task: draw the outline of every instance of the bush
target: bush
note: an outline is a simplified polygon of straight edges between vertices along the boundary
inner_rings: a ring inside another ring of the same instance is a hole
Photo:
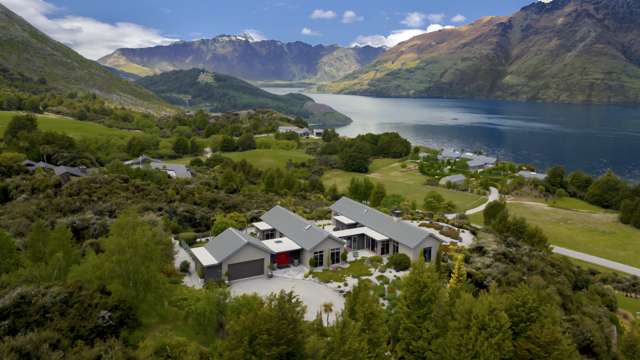
[[[184,241],[187,245],[191,246],[194,245],[198,237],[198,234],[194,232],[183,232],[185,233],[181,233],[177,236],[179,241]]]
[[[383,258],[380,256],[371,256],[373,257],[369,257],[368,260],[369,263],[372,267],[377,268],[383,263]]]
[[[461,240],[460,234],[459,230],[453,228],[447,227],[439,231],[439,233],[445,236],[455,240]]]
[[[309,262],[309,267],[311,268],[315,268],[317,265],[315,259],[316,258],[310,258],[308,264]]]
[[[189,273],[190,271],[190,265],[189,261],[185,260],[181,262],[179,268],[180,272],[185,273]]]
[[[399,271],[404,271],[408,270],[411,266],[411,259],[405,254],[399,253],[393,255],[389,257],[389,264],[394,270]]]
[[[342,251],[340,255],[340,258],[342,262],[347,262],[348,256],[348,255],[347,251]]]

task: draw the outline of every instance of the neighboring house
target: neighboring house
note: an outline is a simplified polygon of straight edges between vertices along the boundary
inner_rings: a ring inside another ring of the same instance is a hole
[[[463,175],[459,174],[457,175],[453,175],[441,178],[439,182],[439,184],[444,186],[450,183],[450,184],[457,185],[463,185],[467,178]]]
[[[516,174],[528,180],[538,180],[543,181],[547,178],[547,174],[541,174],[536,172],[526,171],[521,171]]]
[[[61,177],[67,181],[74,177],[85,177],[89,175],[89,169],[82,167],[58,166],[46,163],[47,162],[35,162],[30,160],[26,160],[22,163],[29,171],[34,171],[37,169],[43,169],[49,171],[49,170],[54,172],[54,174]]]
[[[311,131],[309,129],[305,128],[301,128],[293,126],[281,126],[277,129],[279,133],[285,133],[292,132],[297,134],[302,137],[308,137],[311,135]]]
[[[142,155],[137,158],[130,160],[124,162],[124,165],[129,166],[135,168],[141,168],[145,166],[149,166],[150,168],[162,171],[172,178],[191,178],[192,174],[188,167],[184,165],[178,164],[170,164],[162,162],[161,160],[152,158],[145,155]]]
[[[251,225],[257,230],[258,238],[265,239],[264,243],[276,254],[273,263],[279,266],[285,266],[296,261],[306,266],[313,257],[316,267],[325,267],[341,263],[341,254],[344,250],[345,242],[326,231],[317,227],[313,223],[290,211],[280,206],[276,206],[261,217],[262,222]]]
[[[312,130],[313,136],[318,137],[322,137],[324,133],[324,130],[322,129],[314,129]]]
[[[497,161],[497,158],[481,155],[470,153],[466,153],[461,157],[468,160],[468,165],[470,170],[480,170],[489,168],[494,167]]]
[[[414,262],[422,256],[426,262],[434,261],[442,240],[423,229],[395,217],[390,216],[351,199],[344,197],[330,207],[333,214],[332,220],[335,227],[334,236],[344,239],[352,250],[367,250],[382,256],[392,255],[398,253],[404,253]]]
[[[205,246],[201,247],[191,248],[191,254],[195,261],[198,272],[202,276],[204,280],[211,281],[227,280],[231,281],[253,277],[262,276],[266,274],[268,270],[273,252],[259,240],[236,229],[230,228],[219,235],[210,240]]]
[[[463,154],[459,151],[452,149],[443,149],[441,153],[438,156],[438,160],[442,161],[449,160],[456,160],[461,158]]]

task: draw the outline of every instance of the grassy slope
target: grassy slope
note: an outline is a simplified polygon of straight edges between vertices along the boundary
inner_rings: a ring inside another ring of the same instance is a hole
[[[374,161],[370,168],[370,173],[366,175],[355,173],[351,173],[339,170],[333,170],[326,173],[323,177],[323,181],[326,186],[337,185],[339,190],[344,191],[348,188],[351,178],[368,176],[372,181],[383,183],[388,194],[399,194],[410,200],[415,200],[420,207],[426,193],[433,190],[443,195],[446,199],[454,202],[458,211],[469,209],[478,206],[487,200],[484,197],[469,193],[451,190],[439,187],[425,186],[424,183],[426,178],[415,170],[407,169],[401,169],[399,161],[392,159],[379,159]]]
[[[640,268],[640,230],[620,223],[616,214],[600,212],[588,212],[567,210],[547,207],[543,205],[516,203],[511,203],[507,206],[512,214],[526,218],[531,223],[541,227],[550,240],[551,244],[594,255]]]
[[[55,131],[64,133],[74,138],[89,137],[117,137],[122,139],[132,136],[134,132],[111,128],[95,123],[83,121],[62,117],[44,115],[38,117],[38,124],[40,129],[46,131]],[[0,112],[0,137],[4,134],[4,130],[16,112]]]
[[[638,319],[640,319],[640,299],[628,298],[617,292],[616,296],[618,303],[619,308],[624,310],[630,313]]]
[[[302,162],[311,159],[311,156],[299,150],[286,150],[264,149],[259,149],[250,151],[242,152],[224,153],[223,155],[232,159],[235,161],[244,160],[261,169],[266,169],[276,167],[284,168],[286,165],[288,160],[295,162]]]

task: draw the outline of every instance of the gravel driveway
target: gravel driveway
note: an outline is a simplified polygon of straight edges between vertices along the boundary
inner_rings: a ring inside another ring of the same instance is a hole
[[[261,296],[265,296],[271,293],[278,292],[282,290],[288,291],[292,291],[299,296],[307,308],[305,316],[305,320],[312,320],[316,318],[317,313],[322,311],[322,304],[329,302],[333,304],[333,312],[328,318],[332,324],[335,320],[335,315],[343,310],[344,306],[344,298],[338,293],[326,286],[311,281],[281,278],[274,277],[270,279],[264,278],[258,278],[238,281],[231,284],[231,292],[234,296],[238,295],[255,293]],[[326,315],[323,314],[323,318],[326,322]]]

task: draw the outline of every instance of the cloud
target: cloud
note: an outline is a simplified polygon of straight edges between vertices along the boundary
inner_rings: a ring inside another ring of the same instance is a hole
[[[468,19],[463,15],[461,14],[457,14],[451,18],[451,22],[456,23],[461,23],[466,21]]]
[[[441,30],[456,28],[453,26],[445,26],[438,24],[430,24],[426,30],[420,29],[412,29],[396,30],[387,36],[381,35],[359,36],[356,39],[351,45],[351,47],[373,46],[374,47],[385,47],[390,48],[395,46],[416,36]]]
[[[307,36],[321,36],[322,34],[309,28],[305,27],[301,30],[301,34]]]
[[[429,14],[428,13],[427,18],[431,24],[436,24],[440,23],[444,20],[445,16],[446,15],[442,13],[438,13],[436,14]]]
[[[360,22],[364,20],[364,16],[359,16],[354,12],[356,11],[348,10],[343,13],[341,22],[347,24],[353,23],[356,22]]]
[[[332,19],[336,17],[337,15],[334,11],[330,10],[316,9],[311,13],[310,18],[313,19]]]
[[[6,6],[46,34],[72,48],[89,59],[97,59],[112,52],[118,48],[129,47],[148,47],[168,44],[178,40],[164,36],[157,30],[132,23],[122,22],[111,24],[87,17],[69,15],[55,18],[55,13],[59,11],[55,6],[43,0],[0,0]]]
[[[419,12],[411,12],[405,15],[407,16],[400,22],[403,24],[407,26],[408,27],[416,28],[421,27],[424,25],[425,20],[427,16],[426,14]]]
[[[268,39],[261,31],[254,29],[246,29],[242,31],[242,34],[248,36],[252,42],[256,42],[263,41]]]

